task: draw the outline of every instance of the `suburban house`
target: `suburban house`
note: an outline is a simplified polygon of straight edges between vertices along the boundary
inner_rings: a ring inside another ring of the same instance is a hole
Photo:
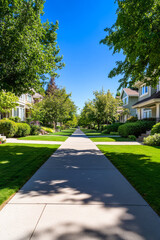
[[[134,85],[138,88],[139,96],[138,100],[137,102],[133,104],[132,108],[137,111],[138,120],[139,119],[153,118],[156,119],[158,121],[160,121],[160,80],[158,85],[156,89],[150,86],[145,86],[147,85],[141,82],[138,82]]]
[[[18,103],[17,101],[18,105],[15,109],[12,109],[12,111],[6,115],[7,118],[12,117],[16,117],[16,116],[20,118],[22,120],[20,121],[25,121],[30,115],[30,105],[37,102],[41,101],[43,98],[43,96],[38,93],[36,93],[33,95],[26,93],[28,94],[22,94],[19,98]],[[2,116],[1,115],[0,113],[0,120]]]
[[[122,100],[123,104],[122,109],[119,109],[120,122],[126,122],[127,119],[131,116],[136,116],[137,114],[136,109],[133,109],[132,107],[138,100],[139,95],[138,91],[130,89],[131,88],[123,88],[121,93],[120,98]]]

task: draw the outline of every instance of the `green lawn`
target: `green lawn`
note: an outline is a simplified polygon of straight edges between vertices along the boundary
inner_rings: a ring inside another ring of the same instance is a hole
[[[33,140],[48,141],[64,141],[69,137],[65,136],[61,136],[47,135],[36,135],[34,136],[30,136],[18,138],[20,140]]]
[[[56,145],[26,144],[3,144],[5,145],[0,145],[0,204],[1,204],[24,185],[24,184],[35,172],[50,156],[60,145]]]
[[[95,137],[90,137],[90,139],[94,142],[110,142],[125,141],[132,141],[132,140],[128,138],[118,137],[100,137],[102,138],[97,137],[93,138]]]
[[[100,131],[93,129],[85,129],[81,128],[81,132],[82,131],[88,136],[102,136],[107,134],[104,134]]]
[[[142,146],[107,146],[99,145],[98,147],[120,171],[129,181],[137,190],[156,212],[160,215],[160,147]]]
[[[63,130],[59,132],[50,133],[50,135],[59,135],[66,136],[70,136],[74,133],[76,129],[72,128],[71,129]]]

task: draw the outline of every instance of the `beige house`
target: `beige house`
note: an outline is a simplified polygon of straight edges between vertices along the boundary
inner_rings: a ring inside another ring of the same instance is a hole
[[[136,109],[132,109],[133,104],[135,104],[138,100],[139,95],[138,91],[128,88],[123,88],[121,93],[120,98],[123,103],[122,107],[118,109],[119,113],[118,111],[120,117],[119,118],[120,122],[126,122],[127,119],[132,116],[136,116],[137,112],[136,114]]]
[[[157,86],[157,88],[154,88],[150,86],[146,86],[146,84],[139,82],[138,82],[134,85],[138,88],[139,96],[138,101],[131,107],[136,110],[138,118],[138,119],[142,119],[153,118],[157,120],[158,121],[160,121],[160,80],[159,83]]]
[[[43,98],[43,96],[38,93],[33,94],[35,95],[27,94],[22,94],[19,98],[18,103],[17,101],[18,105],[18,106],[9,113],[8,113],[6,117],[8,118],[11,117],[16,117],[16,116],[20,118],[22,120],[20,121],[25,121],[30,115],[30,105],[37,102],[41,101]],[[0,120],[2,117],[0,113],[0,115]]]

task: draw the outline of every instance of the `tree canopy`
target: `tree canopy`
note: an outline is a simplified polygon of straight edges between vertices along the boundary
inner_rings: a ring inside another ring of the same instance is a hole
[[[131,86],[137,81],[141,81],[145,82],[149,85],[155,86],[159,80],[160,74],[160,0],[115,0],[118,5],[117,12],[117,19],[111,28],[106,28],[107,36],[100,42],[107,45],[108,45],[110,49],[113,49],[113,54],[121,52],[125,55],[124,61],[117,61],[116,66],[109,74],[110,79],[111,78],[119,74],[123,77],[119,80],[120,84],[119,89],[122,87]]]
[[[0,89],[13,92],[17,95],[21,95],[22,93],[26,93],[32,89],[38,90],[46,78],[46,74],[55,75],[55,70],[63,68],[62,57],[58,55],[60,50],[57,44],[57,35],[56,31],[58,28],[58,21],[54,24],[47,21],[43,24],[41,18],[43,14],[44,0],[1,0],[0,7],[0,78]]]
[[[39,121],[44,124],[52,123],[54,122],[56,127],[57,123],[57,122],[64,123],[68,121],[73,119],[76,112],[76,107],[70,98],[71,94],[67,94],[65,88],[55,88],[53,92],[46,94],[42,101],[35,104],[34,103],[31,109],[31,116],[33,120],[38,121]]]
[[[94,99],[87,102],[86,102],[81,114],[79,121],[79,125],[85,126],[89,126],[90,127],[96,124],[97,124],[99,130],[102,124],[106,124],[114,122],[118,117],[117,109],[120,105],[120,101],[118,98],[114,98],[110,92],[109,89],[106,93],[103,89],[101,91],[97,91],[93,92],[94,96]]]

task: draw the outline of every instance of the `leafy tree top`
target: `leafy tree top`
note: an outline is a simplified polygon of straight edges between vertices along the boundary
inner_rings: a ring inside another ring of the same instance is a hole
[[[22,93],[26,93],[31,89],[38,91],[41,86],[46,79],[46,74],[55,75],[56,69],[60,69],[65,65],[61,62],[63,57],[58,55],[60,50],[57,44],[57,37],[58,21],[54,24],[47,21],[43,24],[41,20],[41,15],[43,15],[44,0],[1,0],[0,19],[0,36],[1,40],[0,57],[0,89],[13,92],[17,95],[21,95]]]
[[[122,87],[132,86],[136,81],[141,81],[145,82],[149,85],[155,86],[159,80],[160,74],[160,8],[160,0],[115,0],[118,5],[117,12],[117,19],[111,28],[106,28],[107,36],[100,42],[107,45],[108,45],[110,49],[113,49],[113,54],[121,52],[125,55],[124,61],[117,61],[116,66],[109,74],[110,79],[111,78],[119,74],[123,76],[119,81],[120,84],[119,89]]]

